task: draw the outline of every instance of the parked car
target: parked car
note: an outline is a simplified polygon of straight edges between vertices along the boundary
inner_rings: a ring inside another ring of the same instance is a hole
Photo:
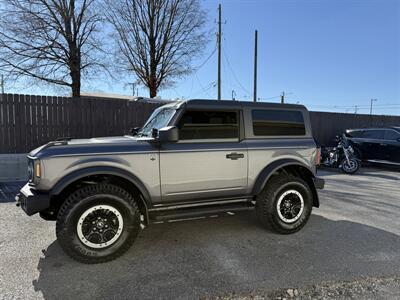
[[[384,128],[376,128],[350,129],[346,130],[346,135],[351,143],[357,155],[361,160],[365,161],[378,163],[400,165],[400,127],[388,127]]]
[[[263,225],[281,234],[290,234],[299,230],[307,223],[313,206],[319,207],[317,188],[323,188],[325,182],[316,176],[316,166],[319,154],[312,135],[309,114],[305,106],[231,101],[199,100],[188,100],[170,103],[156,109],[142,128],[134,130],[131,136],[85,139],[67,139],[51,142],[31,152],[28,157],[30,181],[21,189],[16,201],[29,216],[39,212],[42,218],[56,221],[56,235],[63,250],[74,259],[86,263],[97,263],[111,260],[123,254],[133,243],[143,223],[147,225],[156,221],[212,214],[223,211],[231,211],[255,208],[256,214]]]

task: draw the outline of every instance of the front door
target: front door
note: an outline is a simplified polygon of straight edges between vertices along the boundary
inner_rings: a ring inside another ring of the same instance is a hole
[[[161,193],[163,202],[175,202],[195,200],[203,200],[219,198],[227,198],[243,196],[247,189],[247,161],[248,157],[246,143],[239,140],[239,111],[217,111],[189,110],[184,113],[178,124],[180,132],[179,142],[163,144],[160,150]]]

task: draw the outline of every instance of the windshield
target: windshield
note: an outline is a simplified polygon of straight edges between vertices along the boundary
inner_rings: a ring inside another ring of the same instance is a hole
[[[168,123],[174,114],[175,113],[175,109],[171,108],[160,108],[156,110],[155,110],[141,130],[138,133],[139,136],[145,136],[149,137],[151,136],[151,132],[153,128],[157,129],[157,130],[168,125]]]

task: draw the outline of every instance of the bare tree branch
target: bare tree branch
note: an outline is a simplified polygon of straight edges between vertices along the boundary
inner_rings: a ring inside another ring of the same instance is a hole
[[[204,29],[206,15],[200,6],[199,0],[103,0],[107,19],[113,28],[113,36],[117,45],[117,56],[125,70],[133,72],[141,83],[149,88],[150,97],[155,97],[159,89],[174,83],[174,79],[183,77],[193,71],[191,64],[192,59],[201,54],[207,41]]]
[[[104,67],[101,54],[102,44],[98,36],[102,22],[102,17],[99,13],[94,0],[0,0],[1,7],[0,12],[0,70],[8,72],[11,77],[18,78],[22,76],[26,76],[53,84],[70,87],[74,96],[79,96],[81,87],[81,77]]]

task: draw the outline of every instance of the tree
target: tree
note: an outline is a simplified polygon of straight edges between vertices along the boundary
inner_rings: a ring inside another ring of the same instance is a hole
[[[62,86],[70,87],[74,96],[80,96],[81,82],[81,77],[90,74],[103,65],[100,60],[101,45],[97,36],[102,19],[102,14],[98,14],[94,6],[95,0],[0,0],[4,4],[0,12],[0,70],[5,71],[16,78],[23,76],[28,76],[35,79]]]
[[[159,89],[174,83],[174,79],[183,77],[193,71],[191,64],[192,59],[203,52],[207,39],[203,29],[205,22],[206,13],[201,8],[198,0],[123,0],[119,1],[109,0],[104,0],[106,16],[113,29],[113,33],[117,46],[117,56],[122,68],[135,74],[139,82],[149,88],[150,97],[155,97]]]

